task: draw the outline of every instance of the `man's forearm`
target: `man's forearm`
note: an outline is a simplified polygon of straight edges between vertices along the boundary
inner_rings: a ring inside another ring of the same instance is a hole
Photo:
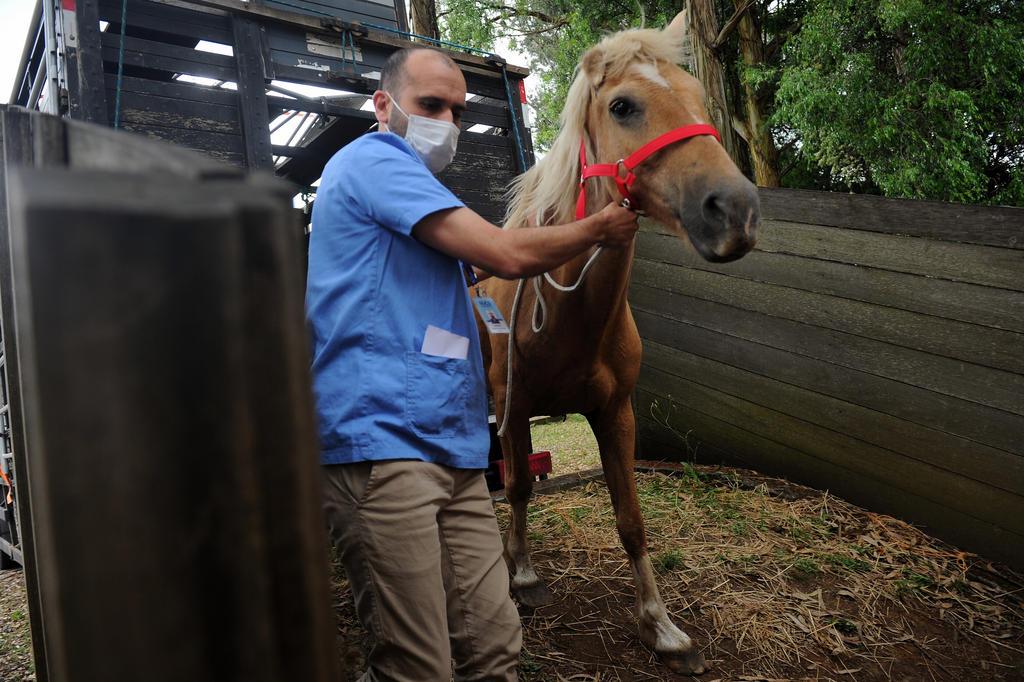
[[[505,241],[510,252],[513,256],[514,272],[506,273],[510,278],[517,278],[533,276],[547,272],[600,242],[601,233],[594,217],[589,217],[582,220],[562,225],[538,228],[523,228],[504,231]]]

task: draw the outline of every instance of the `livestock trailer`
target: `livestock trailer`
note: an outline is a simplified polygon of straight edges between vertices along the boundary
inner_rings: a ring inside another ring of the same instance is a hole
[[[9,103],[74,120],[94,123],[169,142],[216,159],[235,169],[267,170],[292,183],[308,205],[324,166],[334,152],[371,128],[375,121],[371,100],[385,60],[398,49],[426,44],[445,50],[463,71],[469,93],[456,160],[440,177],[466,204],[491,221],[502,220],[505,191],[510,179],[533,163],[532,141],[524,119],[526,69],[508,64],[499,56],[410,34],[404,0],[37,0]],[[21,420],[17,412],[16,355],[7,352],[14,347],[10,271],[1,267],[3,339],[0,352],[0,565],[23,564],[24,543],[17,513],[18,495],[27,496],[27,486],[19,486],[19,472],[27,471]],[[10,263],[6,235],[0,242],[0,262]],[[25,131],[5,130],[4,135],[20,135]]]

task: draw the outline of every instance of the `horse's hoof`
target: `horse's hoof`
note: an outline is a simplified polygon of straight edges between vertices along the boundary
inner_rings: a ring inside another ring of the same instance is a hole
[[[665,664],[676,673],[688,675],[700,675],[707,671],[708,667],[702,654],[695,648],[687,653],[666,652],[659,654]]]
[[[520,604],[529,608],[538,608],[549,604],[554,601],[554,594],[542,581],[528,585],[522,586],[513,586],[512,591],[513,595]]]

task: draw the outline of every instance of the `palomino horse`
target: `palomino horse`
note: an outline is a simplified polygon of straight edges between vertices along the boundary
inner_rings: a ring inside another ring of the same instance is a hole
[[[506,493],[513,517],[505,543],[505,555],[511,571],[513,592],[522,603],[532,607],[550,601],[551,593],[535,573],[529,554],[526,529],[527,503],[533,492],[527,457],[532,450],[528,420],[533,415],[577,413],[585,414],[596,437],[619,533],[635,577],[639,631],[642,641],[678,672],[704,672],[704,659],[689,637],[672,623],[657,589],[639,508],[634,475],[635,422],[631,401],[641,362],[641,341],[626,299],[633,248],[603,251],[577,290],[568,294],[539,281],[546,306],[542,329],[535,333],[525,319],[536,302],[535,284],[493,280],[485,288],[508,315],[520,287],[519,315],[514,328],[510,402],[506,403],[508,337],[482,333],[489,380],[499,421],[508,420],[501,442],[508,469]],[[754,246],[760,211],[755,187],[740,173],[713,135],[699,82],[676,65],[681,59],[685,17],[682,13],[665,30],[630,30],[611,35],[584,55],[562,113],[560,134],[542,162],[515,181],[506,225],[512,228],[571,222],[581,188],[581,140],[589,163],[627,159],[634,152],[682,127],[692,132],[653,153],[635,168],[635,180],[628,191],[634,206],[690,244],[708,261],[723,262],[739,258]],[[587,179],[584,204],[588,214],[621,197],[612,178]],[[549,274],[559,283],[577,282],[591,255],[586,253]]]

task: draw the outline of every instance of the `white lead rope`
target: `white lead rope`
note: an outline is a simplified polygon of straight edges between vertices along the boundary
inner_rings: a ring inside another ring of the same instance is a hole
[[[512,392],[513,347],[516,324],[523,286],[527,279],[523,278],[518,283],[509,320],[509,336],[507,352],[507,362],[506,395],[502,419],[497,432],[499,437],[504,435],[507,427],[507,417],[510,411]],[[536,298],[531,323],[531,328],[534,333],[538,333],[545,327],[547,310],[541,290],[541,276],[532,277]],[[561,292],[573,292],[581,286],[588,272],[601,254],[603,247],[598,246],[584,266],[576,282],[569,286],[562,285],[555,281],[549,273],[544,273],[543,277],[552,287]]]

